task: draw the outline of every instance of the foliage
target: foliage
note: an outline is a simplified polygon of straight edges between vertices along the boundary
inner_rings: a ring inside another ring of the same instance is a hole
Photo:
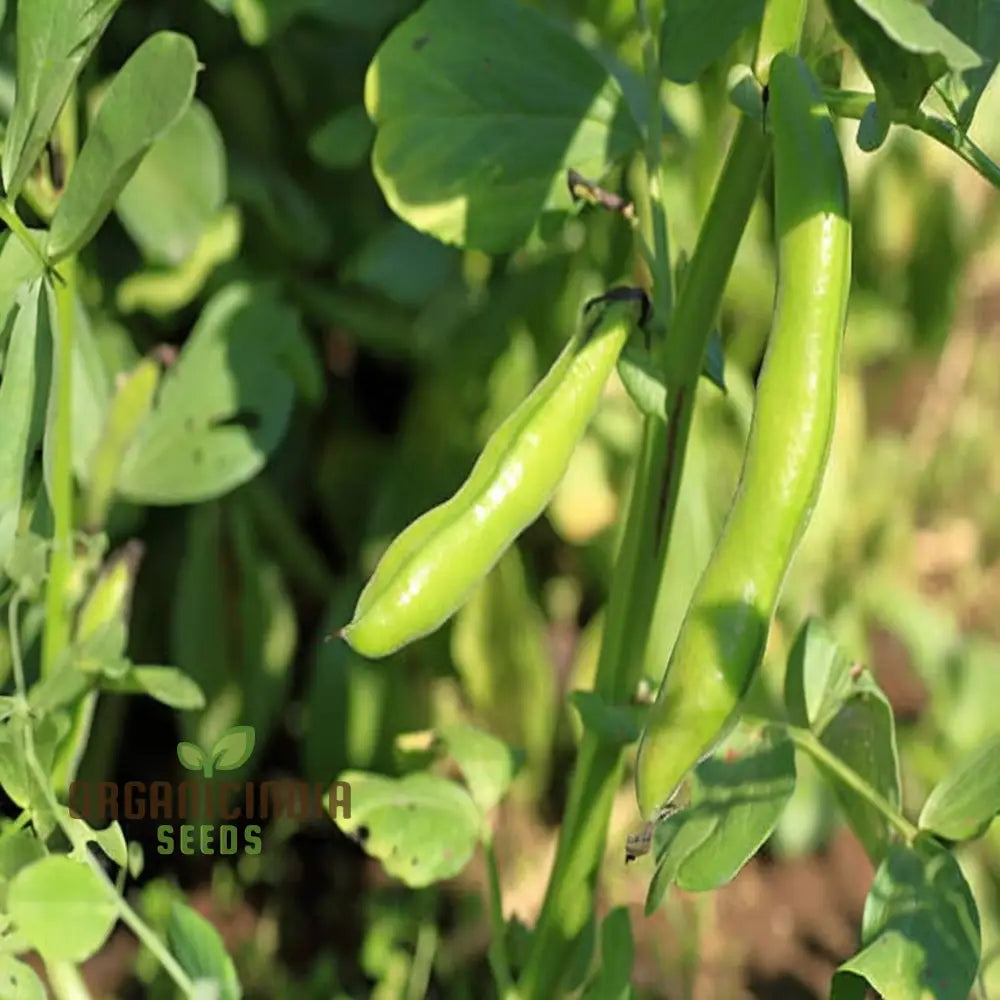
[[[998,344],[984,335],[1000,222],[997,211],[1000,8],[994,1],[834,0],[703,3],[635,1],[278,0],[21,0],[0,6],[0,118],[3,124],[0,260],[0,699],[0,996],[88,996],[79,967],[127,928],[141,949],[122,977],[151,997],[503,995],[650,996],[646,935],[679,892],[709,893],[733,880],[763,847],[776,857],[817,850],[846,824],[874,869],[854,956],[840,955],[829,996],[984,997],[999,989],[1000,758],[994,708],[1000,673],[1000,523],[995,505]],[[769,52],[798,47],[823,82],[848,166],[855,236],[854,273],[833,454],[811,525],[786,581],[762,671],[729,738],[690,775],[683,807],[638,830],[629,774],[646,707],[733,497],[773,304],[772,188],[763,97]],[[649,289],[654,322],[628,344],[545,515],[519,537],[448,625],[374,664],[334,639],[390,539],[460,485],[489,437],[527,396],[578,326],[583,301],[625,281]],[[535,866],[543,827],[559,820],[555,864],[535,912],[509,912],[520,868]],[[900,714],[884,669],[891,641],[928,695],[916,719]],[[153,817],[153,786],[217,800],[215,815]],[[277,816],[228,812],[268,786],[306,797]],[[256,931],[236,947],[217,912],[245,912],[254,900]],[[931,371],[918,409],[905,413],[914,374]],[[184,891],[211,873],[208,902]],[[117,786],[116,808],[85,792]],[[141,781],[147,815],[125,804]]]

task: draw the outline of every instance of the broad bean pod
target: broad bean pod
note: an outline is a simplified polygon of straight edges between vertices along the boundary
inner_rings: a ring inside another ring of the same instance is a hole
[[[615,289],[586,304],[584,323],[530,394],[490,437],[465,482],[451,498],[415,520],[388,546],[359,598],[352,621],[339,632],[354,650],[369,658],[384,657],[441,626],[459,608],[519,534],[541,514],[565,472],[571,456],[596,409],[605,384],[630,333],[645,320],[649,302],[639,289]]]
[[[778,260],[778,277],[772,327],[757,387],[755,409],[738,488],[715,549],[697,585],[641,737],[636,764],[636,793],[643,819],[651,823],[674,798],[692,768],[716,748],[738,716],[740,704],[761,663],[770,626],[784,579],[815,506],[827,463],[835,421],[839,365],[850,281],[851,236],[846,175],[833,123],[813,74],[797,56],[780,52],[771,63],[767,112],[773,138],[774,205]]]

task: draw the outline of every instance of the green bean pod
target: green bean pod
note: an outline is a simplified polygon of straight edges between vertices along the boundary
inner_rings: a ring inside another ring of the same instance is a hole
[[[572,454],[597,407],[603,388],[631,331],[643,318],[648,304],[640,291],[620,288],[588,304],[587,313],[596,305],[601,310],[574,335],[541,381],[489,439],[465,482],[451,498],[423,515],[406,528],[388,547],[360,596],[351,622],[338,633],[360,654],[378,659],[437,629],[456,612],[517,536],[541,514],[566,470]]]
[[[756,403],[739,485],[718,543],[696,588],[640,740],[635,777],[638,804],[645,820],[654,820],[663,806],[669,804],[694,766],[716,748],[738,717],[740,704],[759,667],[783,582],[815,506],[827,463],[835,421],[840,354],[850,283],[851,241],[846,174],[832,120],[813,75],[797,56],[781,53],[771,62],[768,116],[772,128],[778,275],[772,328],[757,388]]]

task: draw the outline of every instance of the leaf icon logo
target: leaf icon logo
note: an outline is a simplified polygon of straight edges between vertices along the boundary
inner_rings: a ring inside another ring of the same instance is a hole
[[[216,770],[234,770],[242,766],[252,754],[255,743],[255,729],[247,724],[229,728],[222,733],[213,745],[210,753],[191,741],[180,741],[177,746],[177,755],[182,766],[189,770],[196,771],[200,770],[205,778],[211,778]]]

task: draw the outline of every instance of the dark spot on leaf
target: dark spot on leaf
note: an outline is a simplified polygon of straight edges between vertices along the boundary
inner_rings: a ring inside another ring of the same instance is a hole
[[[254,430],[259,428],[261,422],[259,414],[250,410],[241,410],[225,418],[213,422],[213,427],[234,426],[241,426],[248,430]]]
[[[430,35],[424,34],[415,39],[412,45],[413,51],[418,52],[423,49],[430,40]]]
[[[193,459],[196,464],[201,464],[204,460],[204,452],[202,448],[197,448],[193,453]]]
[[[411,866],[416,867],[418,864],[418,858],[414,856],[414,857],[411,858]]]

